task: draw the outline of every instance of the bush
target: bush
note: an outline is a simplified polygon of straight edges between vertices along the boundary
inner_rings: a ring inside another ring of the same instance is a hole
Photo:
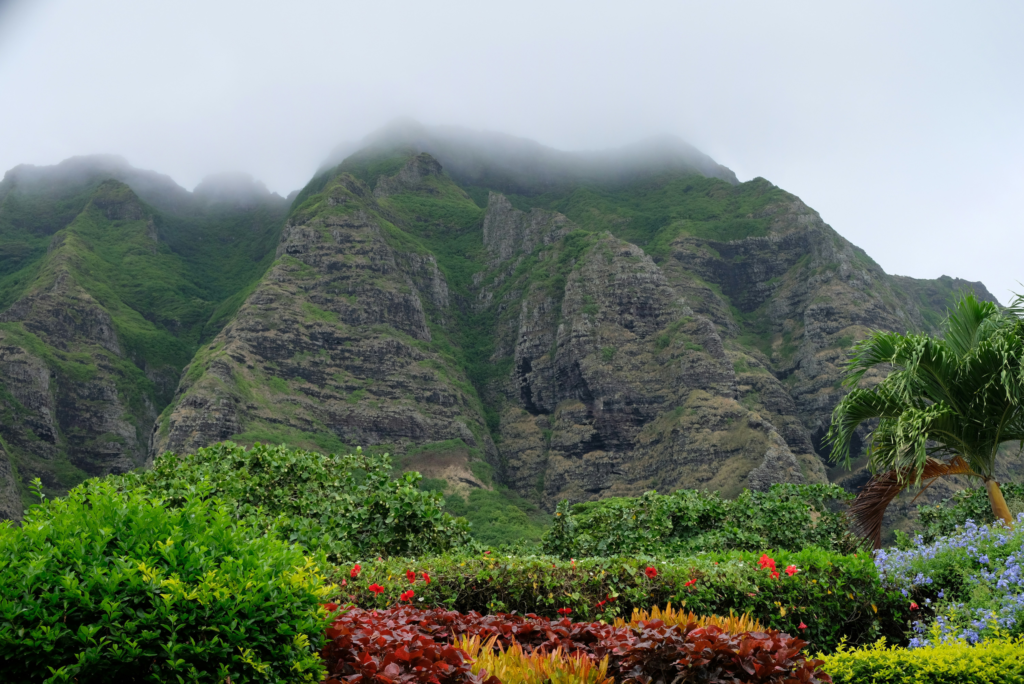
[[[747,614],[769,628],[800,635],[820,649],[832,650],[845,635],[853,644],[871,643],[881,636],[903,640],[911,615],[909,603],[897,590],[884,590],[870,555],[844,556],[811,548],[797,553],[777,553],[774,558],[778,574],[760,567],[760,555],[740,552],[667,560],[648,558],[592,558],[566,562],[549,556],[458,555],[364,563],[353,579],[351,567],[339,568],[334,581],[340,586],[339,604],[351,602],[366,608],[383,608],[396,603],[405,591],[414,590],[413,603],[461,611],[534,613],[556,618],[559,609],[567,609],[576,619],[613,621],[616,617],[629,617],[634,608],[647,609],[668,604],[702,615]],[[378,594],[371,592],[371,585],[381,588]],[[795,572],[787,575],[786,568],[793,565]],[[648,577],[648,566],[657,575]],[[406,573],[414,573],[411,584]]]
[[[964,527],[969,520],[978,525],[991,525],[995,520],[985,487],[978,487],[958,491],[949,499],[934,505],[921,505],[917,507],[920,523],[923,527],[922,537],[927,544],[941,537],[952,535]],[[1010,483],[999,485],[1011,511],[1014,516],[1024,511],[1024,485]]]
[[[393,480],[389,455],[368,455],[359,449],[353,454],[339,456],[258,444],[249,449],[225,441],[181,457],[168,453],[158,458],[152,471],[130,473],[114,479],[123,490],[143,486],[164,498],[167,505],[180,506],[186,493],[199,482],[211,483],[211,495],[231,503],[235,516],[263,529],[275,528],[285,540],[299,543],[312,551],[323,550],[333,562],[379,556],[410,555],[445,552],[471,543],[467,523],[442,512],[443,499],[439,493],[419,490],[419,473],[407,473]]]
[[[835,684],[874,684],[884,682],[888,684],[999,684],[1024,681],[1024,640],[1001,640],[974,646],[961,642],[917,649],[904,649],[886,646],[882,641],[871,647],[853,650],[843,648],[831,655],[820,656],[825,661],[821,669],[830,674]]]
[[[0,668],[5,682],[133,682],[140,681],[253,682],[319,682],[324,671],[317,655],[327,621],[319,603],[329,591],[313,563],[296,547],[261,536],[235,521],[232,509],[208,498],[207,492],[183,490],[178,508],[169,511],[143,491],[119,492],[110,482],[90,480],[61,498],[29,509],[21,527],[0,528]]]
[[[667,496],[649,492],[637,498],[612,498],[569,506],[566,502],[559,503],[551,530],[544,536],[543,549],[547,553],[567,558],[574,557],[649,554],[663,556],[686,555],[710,551],[780,549],[796,551],[811,545],[845,554],[866,548],[864,541],[850,533],[844,508],[851,495],[837,485],[775,485],[767,492],[744,491],[734,500],[723,499],[716,493],[683,489]]]
[[[779,632],[729,634],[713,626],[704,628],[693,625],[666,627],[660,620],[644,623],[635,628],[619,628],[603,623],[572,622],[567,618],[555,621],[533,615],[496,614],[487,616],[401,606],[387,610],[368,612],[354,607],[338,618],[328,633],[335,640],[323,650],[330,669],[361,675],[369,662],[374,673],[381,669],[376,660],[376,650],[385,648],[395,661],[388,678],[403,681],[427,681],[434,658],[424,663],[424,674],[406,676],[405,669],[415,660],[395,651],[396,644],[413,644],[416,652],[447,655],[446,666],[436,668],[444,673],[457,673],[458,679],[440,679],[444,682],[466,681],[459,669],[465,665],[463,649],[444,649],[450,643],[468,645],[467,638],[473,641],[476,651],[481,643],[523,656],[556,653],[601,663],[617,681],[656,682],[684,681],[773,683],[796,682],[811,684],[830,681],[819,669],[820,661],[807,659],[801,652],[807,642]],[[519,657],[518,668],[513,664],[512,680],[531,681],[530,672],[523,672],[526,658]],[[563,676],[571,664],[553,669]],[[597,675],[599,671],[587,668],[586,676]],[[481,666],[472,667],[479,675],[484,675]]]
[[[919,536],[909,550],[879,550],[875,555],[883,585],[900,592],[917,606],[913,630],[916,634],[910,641],[911,646],[961,639],[974,643],[1002,634],[1024,635],[1024,514],[1020,514],[1016,527],[1008,529],[1000,524],[979,527],[968,521],[958,533],[926,543]]]

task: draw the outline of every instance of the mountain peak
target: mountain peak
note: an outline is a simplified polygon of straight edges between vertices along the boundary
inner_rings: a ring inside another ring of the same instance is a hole
[[[427,126],[410,119],[399,119],[367,136],[359,145],[348,143],[337,146],[321,169],[334,167],[352,155],[365,156],[391,154],[398,150],[413,154],[426,152],[438,160],[456,181],[464,185],[484,186],[515,194],[540,194],[556,188],[588,183],[603,185],[620,185],[638,178],[669,171],[692,173],[723,180],[732,184],[738,183],[735,174],[678,137],[669,135],[656,136],[624,147],[594,151],[565,151],[546,146],[535,141],[506,134],[449,126]]]

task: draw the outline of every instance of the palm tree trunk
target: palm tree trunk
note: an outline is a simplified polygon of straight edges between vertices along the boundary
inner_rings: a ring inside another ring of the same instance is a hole
[[[989,498],[991,507],[995,518],[1004,521],[1007,525],[1011,525],[1013,521],[1007,505],[1000,489],[998,482],[992,479],[985,479],[985,485]]]

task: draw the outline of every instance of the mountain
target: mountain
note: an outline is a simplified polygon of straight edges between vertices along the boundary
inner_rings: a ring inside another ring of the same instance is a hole
[[[147,464],[153,423],[174,395],[180,374],[202,342],[216,334],[269,264],[287,212],[287,202],[256,187],[244,208],[220,199],[224,192],[189,193],[165,176],[139,170],[114,157],[74,158],[53,167],[18,166],[0,181],[0,463],[0,511],[6,518],[20,515],[24,482],[40,476],[49,492],[61,492],[85,477],[121,471]]]
[[[463,497],[498,486],[549,511],[561,497],[576,501],[684,487],[714,488],[728,495],[778,482],[825,482],[831,477],[854,489],[864,476],[827,470],[821,443],[833,407],[842,395],[839,371],[849,345],[874,328],[934,332],[951,300],[962,289],[993,299],[981,283],[891,277],[798,198],[760,178],[740,184],[733,173],[679,140],[661,139],[606,153],[566,153],[512,137],[401,122],[338,154],[295,196],[290,208],[249,178],[218,177],[188,193],[128,174],[70,187],[53,168],[43,190],[23,189],[18,167],[0,185],[0,248],[25,257],[0,275],[0,341],[2,445],[22,482],[36,472],[56,491],[81,476],[139,465],[166,449],[183,452],[220,440],[280,442],[328,451],[357,446],[393,452],[400,467],[416,470]]]

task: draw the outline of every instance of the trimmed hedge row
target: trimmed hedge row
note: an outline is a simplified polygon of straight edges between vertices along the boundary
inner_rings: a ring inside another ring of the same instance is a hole
[[[989,641],[973,646],[960,642],[947,643],[931,647],[908,649],[899,648],[880,642],[868,648],[852,650],[841,648],[833,654],[820,656],[824,661],[823,669],[831,675],[835,684],[1004,684],[1024,682],[1024,640]]]
[[[813,548],[795,553],[776,553],[772,559],[777,570],[763,566],[762,555],[742,552],[668,560],[649,558],[593,558],[565,561],[549,556],[448,555],[413,559],[379,560],[338,568],[332,580],[342,588],[337,603],[354,603],[365,608],[384,608],[403,600],[418,606],[440,606],[459,611],[536,613],[548,617],[569,614],[575,619],[612,621],[617,617],[628,618],[634,608],[647,609],[669,603],[701,615],[747,613],[769,628],[800,635],[820,650],[832,651],[845,636],[853,644],[870,643],[883,636],[896,641],[903,640],[911,617],[910,602],[897,591],[883,589],[870,555],[844,556]]]

